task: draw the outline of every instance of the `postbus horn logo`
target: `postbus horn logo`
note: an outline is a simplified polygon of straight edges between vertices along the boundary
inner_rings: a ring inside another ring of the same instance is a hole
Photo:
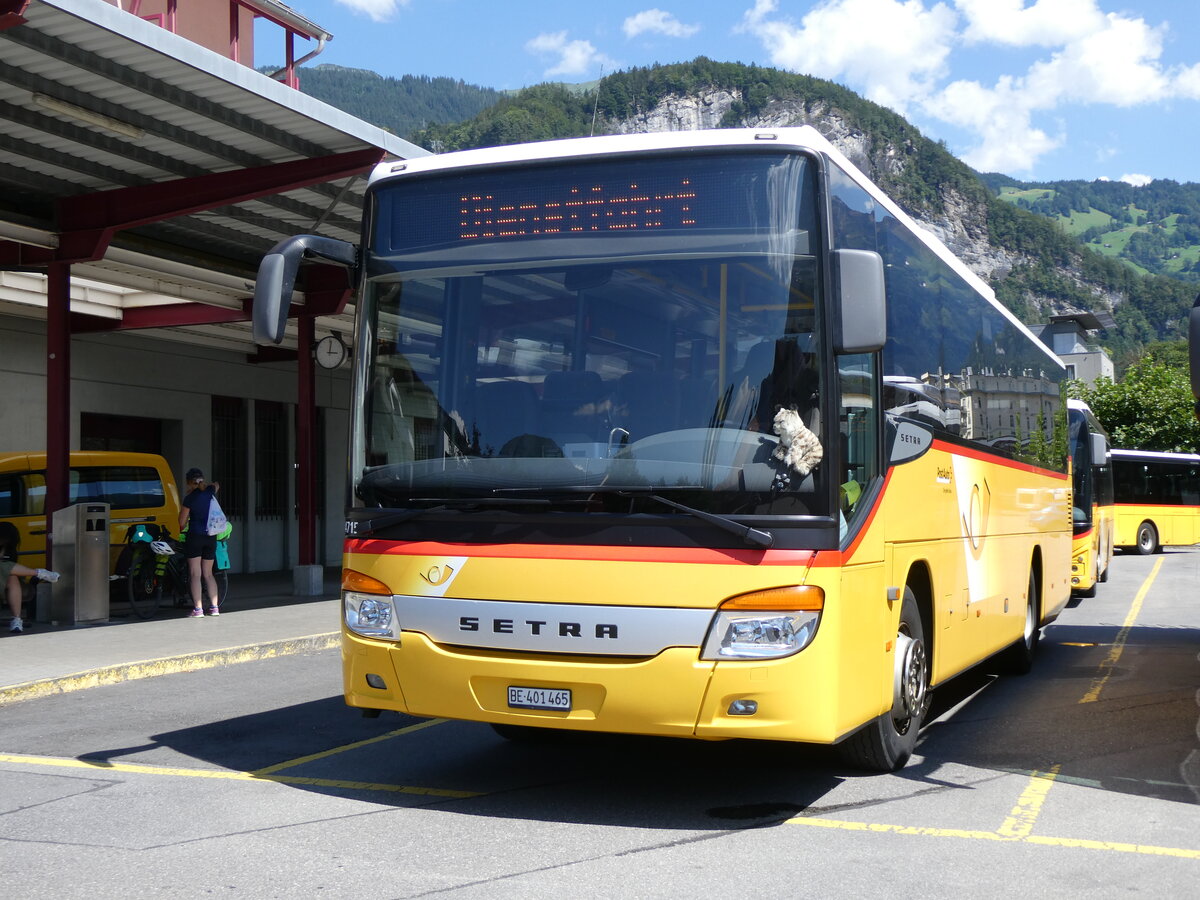
[[[450,565],[445,566],[433,565],[425,572],[419,573],[421,578],[434,587],[444,584],[450,579],[453,574],[454,570]]]

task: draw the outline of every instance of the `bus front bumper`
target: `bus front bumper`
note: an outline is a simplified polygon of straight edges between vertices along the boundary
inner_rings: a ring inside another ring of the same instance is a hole
[[[394,710],[409,715],[572,730],[713,739],[750,738],[832,743],[853,729],[837,716],[836,692],[830,691],[829,676],[818,677],[821,653],[815,646],[794,656],[777,660],[716,662],[699,660],[697,648],[670,648],[649,659],[530,657],[439,646],[420,633],[405,632],[399,645],[343,633],[344,690],[346,702],[353,707]],[[515,709],[509,706],[509,687],[571,691],[571,710]]]

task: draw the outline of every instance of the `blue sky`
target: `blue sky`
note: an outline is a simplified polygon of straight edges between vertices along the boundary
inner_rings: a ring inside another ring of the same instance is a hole
[[[622,68],[688,60],[697,56],[777,67],[833,80],[900,113],[974,167],[1029,180],[1110,178],[1138,183],[1155,177],[1200,183],[1200,4],[1192,0],[693,0],[598,0],[296,0],[290,6],[335,36],[313,64],[330,63],[373,70],[381,74],[446,76],[485,86],[511,90],[544,81],[585,82]],[[259,31],[255,61],[268,65],[282,59],[282,39]]]

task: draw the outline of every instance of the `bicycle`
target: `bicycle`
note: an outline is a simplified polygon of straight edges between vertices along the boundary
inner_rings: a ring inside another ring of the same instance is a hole
[[[170,595],[174,607],[191,606],[190,579],[187,562],[182,553],[183,543],[174,539],[165,529],[152,526],[136,525],[131,527],[126,539],[131,544],[127,578],[127,594],[132,611],[137,618],[148,619],[156,615],[165,592]],[[229,571],[228,538],[233,528],[230,524],[218,538],[214,575],[218,589],[218,607],[225,608],[229,587]]]

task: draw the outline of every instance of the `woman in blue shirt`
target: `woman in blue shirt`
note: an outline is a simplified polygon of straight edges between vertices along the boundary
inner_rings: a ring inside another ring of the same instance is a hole
[[[184,539],[184,554],[188,562],[190,590],[193,608],[188,617],[203,617],[203,588],[211,599],[208,613],[212,616],[219,616],[218,589],[213,572],[217,538],[206,533],[210,505],[219,489],[219,483],[206,484],[200,468],[191,468],[185,475],[186,493],[181,506],[179,523],[181,535],[186,532]]]

